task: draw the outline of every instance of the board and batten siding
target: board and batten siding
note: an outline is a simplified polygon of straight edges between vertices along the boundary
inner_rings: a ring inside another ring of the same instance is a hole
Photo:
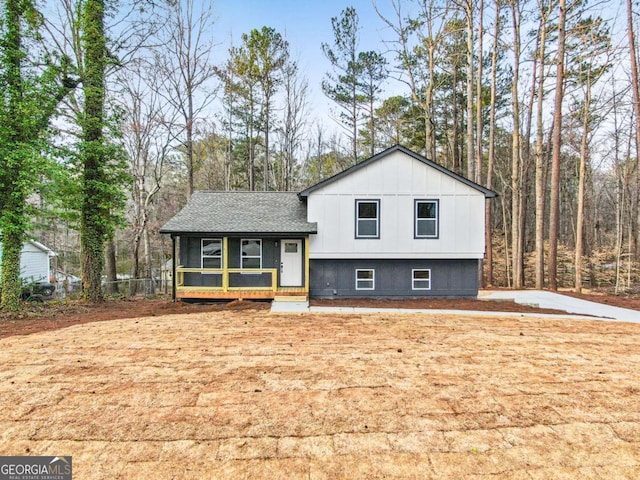
[[[310,259],[317,259],[379,259],[410,258],[433,259],[479,259],[484,257],[484,220],[485,198],[483,193],[401,152],[397,151],[311,193],[307,199],[308,221],[318,223],[318,233],[310,236]],[[355,201],[368,199],[380,201],[380,237],[376,239],[355,239]],[[438,222],[439,238],[414,238],[414,210],[415,200],[435,200],[439,202]]]

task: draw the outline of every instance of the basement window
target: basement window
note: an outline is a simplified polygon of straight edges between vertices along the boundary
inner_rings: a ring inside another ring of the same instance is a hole
[[[375,290],[375,270],[371,269],[356,269],[356,290]]]
[[[431,290],[431,269],[412,269],[412,290]]]

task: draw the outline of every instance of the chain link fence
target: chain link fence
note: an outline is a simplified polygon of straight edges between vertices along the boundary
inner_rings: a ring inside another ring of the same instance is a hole
[[[170,289],[164,288],[161,281],[158,279],[145,278],[141,279],[132,279],[134,278],[115,281],[103,282],[102,287],[105,296],[114,296],[127,298],[136,296],[144,298],[161,295],[166,295],[170,293]],[[55,288],[52,297],[56,299],[72,298],[80,296],[82,288],[80,282],[56,281]]]
[[[160,286],[160,282],[154,279],[148,278],[141,279],[126,279],[115,281],[103,282],[103,292],[108,296],[115,296],[132,297],[137,296],[148,297],[157,295],[161,293]]]

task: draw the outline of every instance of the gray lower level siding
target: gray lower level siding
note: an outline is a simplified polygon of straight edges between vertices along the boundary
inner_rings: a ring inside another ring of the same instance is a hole
[[[478,292],[478,259],[448,260],[327,260],[311,259],[310,264],[310,295],[314,297],[406,297],[476,297]],[[431,290],[412,290],[412,273],[414,269],[431,269]],[[371,290],[356,290],[356,270],[372,268],[375,272],[375,288]]]

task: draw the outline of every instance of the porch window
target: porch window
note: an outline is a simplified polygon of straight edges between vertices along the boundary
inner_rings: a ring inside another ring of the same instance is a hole
[[[355,227],[356,231],[355,237],[359,239],[373,238],[374,239],[380,238],[379,227],[380,215],[380,200],[356,200],[356,223]]]
[[[412,290],[431,290],[431,269],[412,269]]]
[[[375,290],[375,270],[371,269],[356,269],[356,280],[355,284],[356,290]]]
[[[262,239],[243,239],[241,242],[241,269],[262,269]]]
[[[415,229],[414,234],[415,238],[438,238],[439,234],[438,229],[439,205],[438,200],[415,200]]]
[[[219,269],[222,268],[222,239],[201,239],[201,268]]]

